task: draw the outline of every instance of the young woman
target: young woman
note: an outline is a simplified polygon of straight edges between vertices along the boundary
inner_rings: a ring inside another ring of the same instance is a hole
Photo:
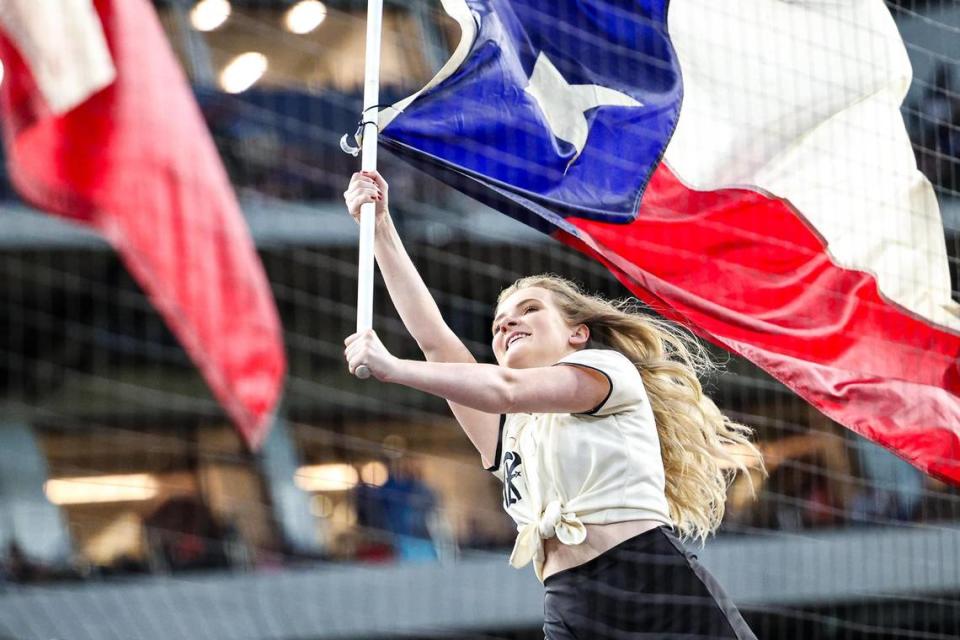
[[[726,419],[702,391],[696,374],[710,363],[700,345],[670,324],[636,313],[632,305],[585,295],[569,282],[553,276],[524,277],[500,293],[492,326],[492,346],[498,364],[478,364],[459,338],[450,331],[401,242],[388,213],[388,185],[378,173],[354,174],[344,195],[349,212],[357,219],[362,203],[376,202],[376,258],[392,299],[404,323],[426,356],[426,363],[392,357],[372,330],[347,337],[345,355],[351,373],[363,363],[379,381],[400,384],[445,398],[487,468],[503,482],[504,507],[517,524],[519,533],[509,562],[518,568],[530,563],[546,587],[544,636],[549,640],[609,638],[756,638],[715,581],[680,544],[676,536],[703,540],[718,527],[723,514],[728,477],[722,469],[742,465],[724,449],[729,445],[746,446],[759,456],[748,440],[749,430]]]

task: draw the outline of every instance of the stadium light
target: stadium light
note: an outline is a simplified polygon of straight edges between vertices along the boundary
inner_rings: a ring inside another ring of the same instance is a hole
[[[235,57],[223,70],[220,75],[220,84],[224,91],[234,94],[240,93],[248,89],[260,79],[267,69],[268,65],[266,56],[258,52],[246,52]]]
[[[302,0],[290,8],[286,13],[285,18],[285,25],[288,31],[295,34],[305,34],[310,32],[317,28],[324,20],[327,14],[327,9],[324,3],[319,0]]]
[[[48,500],[52,503],[58,505],[85,504],[150,500],[158,494],[159,483],[155,476],[148,474],[128,474],[124,475],[111,475],[50,479],[44,485],[44,490]]]
[[[296,486],[305,491],[313,492],[342,491],[352,489],[359,482],[359,476],[356,469],[352,465],[344,463],[333,463],[329,464],[313,465],[300,467],[297,471],[294,479]]]
[[[196,30],[204,32],[212,31],[220,27],[227,19],[231,13],[231,6],[229,0],[201,0],[191,9],[190,16],[191,23]]]

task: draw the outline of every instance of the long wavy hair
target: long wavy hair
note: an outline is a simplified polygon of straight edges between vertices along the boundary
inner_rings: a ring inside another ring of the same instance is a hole
[[[675,324],[640,312],[640,305],[635,299],[609,300],[584,293],[576,284],[557,276],[544,274],[519,279],[500,293],[498,304],[519,289],[538,287],[549,291],[563,316],[572,325],[584,324],[589,328],[591,343],[613,349],[625,355],[634,363],[642,377],[653,410],[659,437],[666,481],[665,492],[674,525],[682,537],[702,542],[718,528],[724,514],[727,489],[739,469],[749,478],[746,466],[762,465],[760,452],[750,440],[751,429],[728,419],[704,393],[698,376],[713,370],[715,366],[705,348],[696,337]]]

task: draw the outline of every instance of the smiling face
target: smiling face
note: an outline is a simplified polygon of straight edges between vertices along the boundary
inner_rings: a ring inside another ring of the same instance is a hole
[[[583,347],[589,337],[589,332],[585,325],[569,325],[556,304],[550,291],[539,287],[527,287],[514,292],[498,304],[493,325],[493,350],[498,363],[512,368],[526,368],[553,365],[565,355]]]

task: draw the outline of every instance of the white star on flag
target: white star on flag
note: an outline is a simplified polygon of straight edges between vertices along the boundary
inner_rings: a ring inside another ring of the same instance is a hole
[[[567,165],[567,169],[577,159],[584,149],[589,132],[589,127],[585,113],[591,109],[603,106],[642,107],[642,103],[623,93],[609,88],[593,84],[570,85],[545,54],[541,52],[538,57],[528,85],[524,90],[532,96],[540,108],[553,135],[557,138],[569,142],[577,152]]]

